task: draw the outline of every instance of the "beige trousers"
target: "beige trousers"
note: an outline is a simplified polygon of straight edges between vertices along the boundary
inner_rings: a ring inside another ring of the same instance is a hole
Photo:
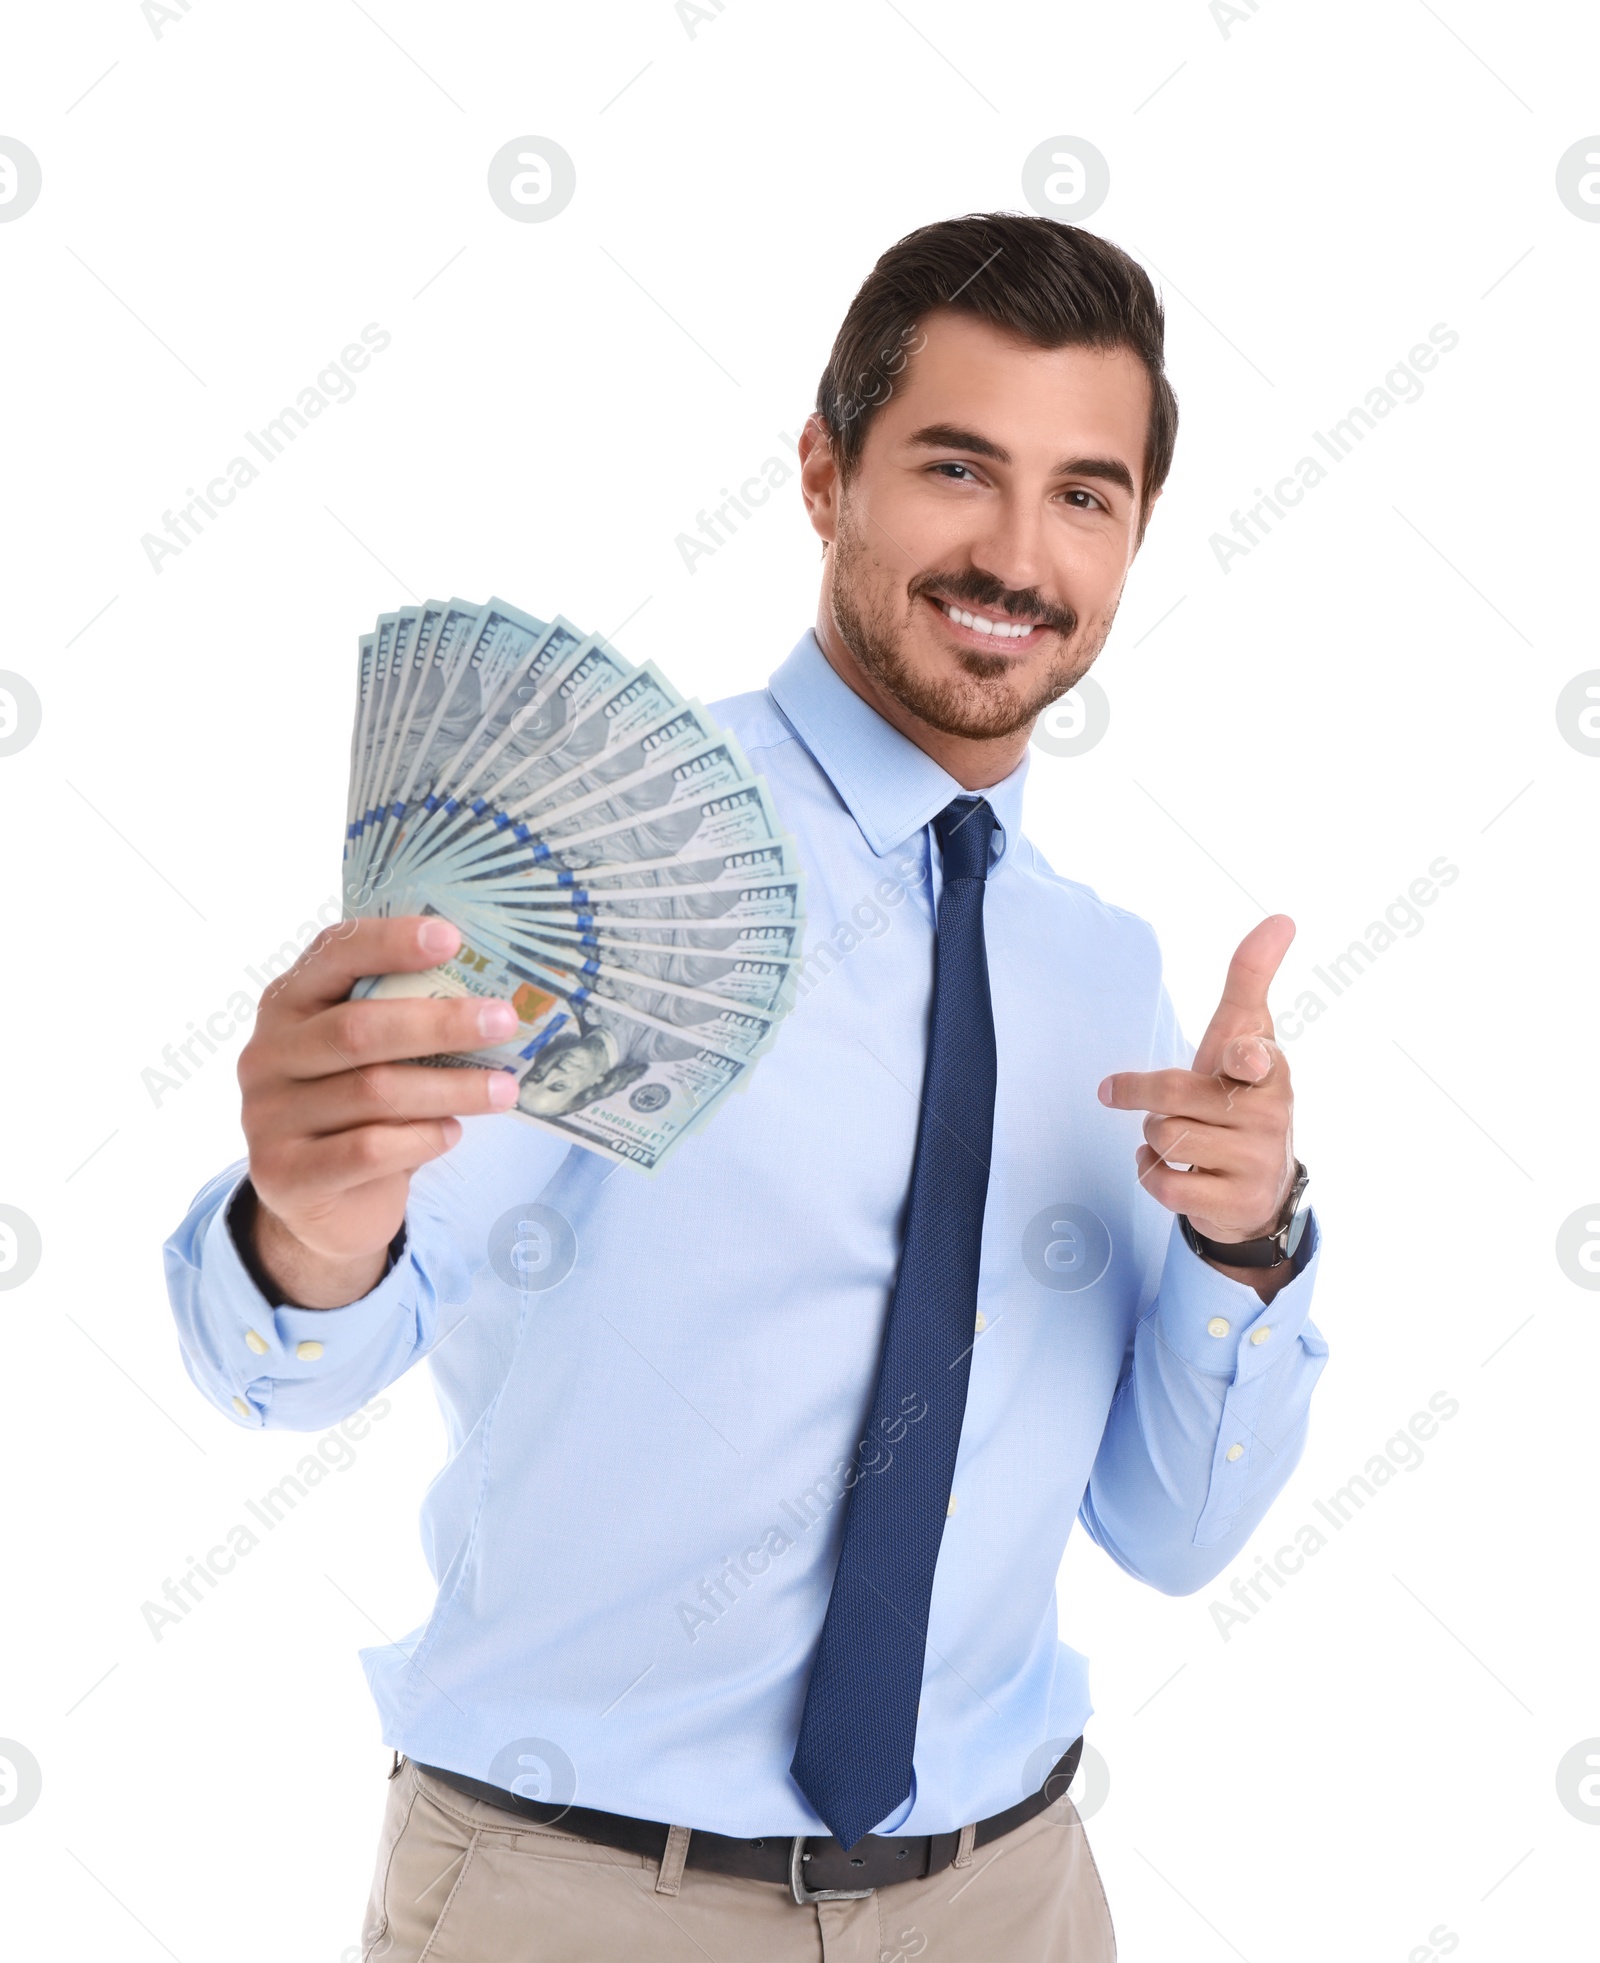
[[[612,1963],[618,1958],[658,1963],[883,1963],[995,1963],[1115,1963],[1115,1937],[1099,1878],[1078,1813],[1065,1797],[1012,1834],[973,1851],[964,1863],[922,1880],[894,1884],[865,1899],[797,1906],[787,1885],[727,1877],[674,1862],[656,1862],[539,1826],[444,1786],[405,1762],[392,1780],[363,1940],[362,1963]]]

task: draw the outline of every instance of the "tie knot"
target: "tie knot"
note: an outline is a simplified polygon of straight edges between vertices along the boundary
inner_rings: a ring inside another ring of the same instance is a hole
[[[943,855],[943,878],[945,883],[964,878],[986,880],[989,868],[991,844],[997,821],[987,801],[980,798],[966,797],[953,800],[932,820]]]

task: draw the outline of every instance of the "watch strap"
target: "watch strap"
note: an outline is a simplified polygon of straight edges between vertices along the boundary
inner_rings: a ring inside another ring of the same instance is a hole
[[[1272,1234],[1237,1243],[1219,1242],[1198,1233],[1185,1215],[1179,1215],[1180,1229],[1188,1246],[1203,1258],[1229,1266],[1264,1270],[1280,1267],[1294,1258],[1304,1227],[1301,1201],[1309,1181],[1309,1172],[1297,1159],[1295,1180]]]

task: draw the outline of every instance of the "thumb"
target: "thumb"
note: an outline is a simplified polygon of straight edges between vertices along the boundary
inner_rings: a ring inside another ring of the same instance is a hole
[[[1271,1037],[1273,1026],[1267,998],[1268,989],[1296,933],[1295,924],[1289,916],[1277,913],[1264,919],[1243,938],[1230,962],[1219,1004],[1197,1048],[1192,1068],[1201,1075],[1211,1075],[1223,1066],[1224,1052],[1235,1037]]]

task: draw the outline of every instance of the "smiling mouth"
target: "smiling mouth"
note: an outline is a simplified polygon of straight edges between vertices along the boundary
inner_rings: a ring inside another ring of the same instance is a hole
[[[1038,621],[1019,619],[993,609],[984,610],[967,608],[930,593],[922,596],[939,615],[946,629],[964,646],[981,647],[996,653],[1020,653],[1031,649],[1050,629]]]

